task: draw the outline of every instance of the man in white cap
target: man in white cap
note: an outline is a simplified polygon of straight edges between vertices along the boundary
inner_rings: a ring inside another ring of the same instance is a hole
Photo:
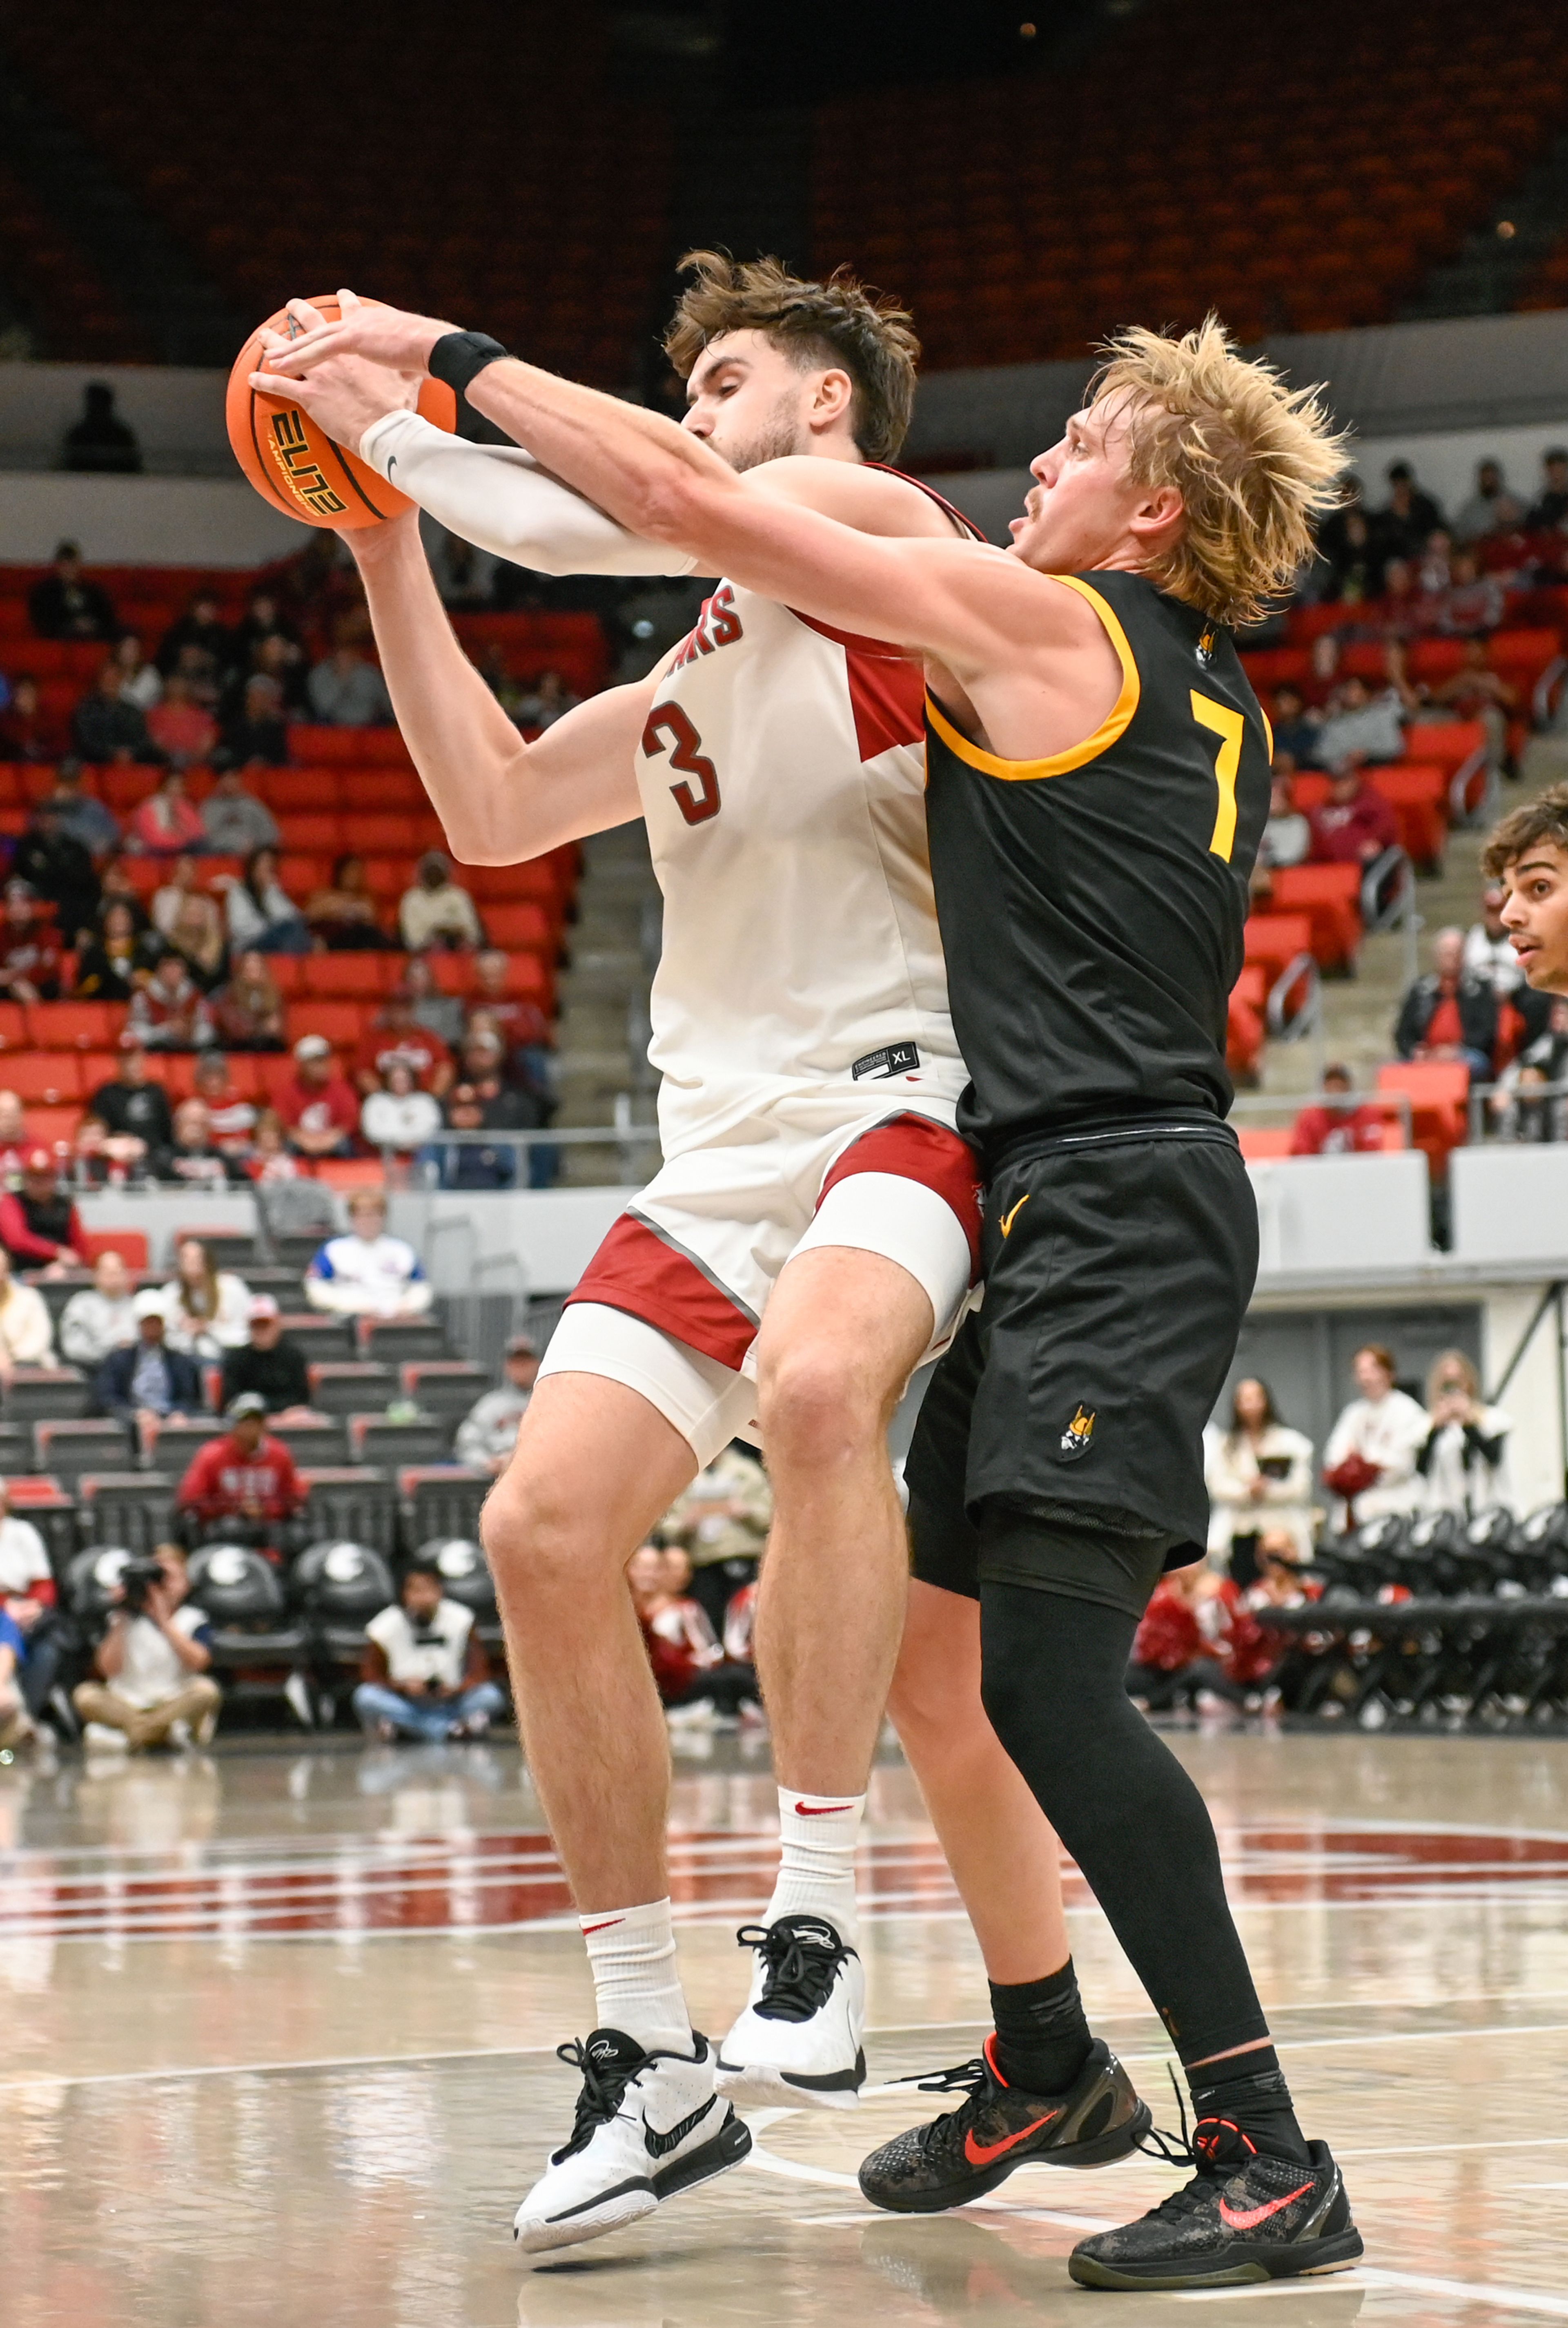
[[[454,1446],[457,1460],[470,1468],[499,1476],[512,1454],[519,1425],[530,1400],[540,1365],[539,1353],[530,1337],[518,1333],[505,1344],[502,1385],[479,1397],[459,1427]]]
[[[100,1368],[93,1387],[93,1411],[136,1423],[144,1445],[151,1445],[161,1422],[200,1415],[203,1403],[199,1369],[194,1360],[166,1346],[162,1290],[146,1286],[135,1296],[133,1308],[137,1328],[137,1340],[112,1351]]]
[[[226,1411],[244,1393],[260,1395],[269,1414],[309,1407],[310,1394],[306,1360],[298,1347],[285,1337],[279,1303],[272,1294],[253,1294],[249,1306],[249,1338],[248,1344],[226,1351],[223,1361],[221,1403]]]
[[[279,1094],[277,1103],[292,1148],[300,1154],[315,1159],[350,1154],[359,1123],[360,1102],[352,1086],[338,1070],[332,1046],[324,1036],[311,1034],[302,1037],[294,1045],[295,1075]]]

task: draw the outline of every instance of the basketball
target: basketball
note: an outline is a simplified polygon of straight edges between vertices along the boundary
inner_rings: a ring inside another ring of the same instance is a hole
[[[305,410],[281,394],[273,398],[251,389],[249,376],[261,366],[263,334],[269,331],[298,333],[286,310],[278,310],[251,334],[235,360],[227,388],[226,417],[229,439],[239,464],[256,490],[276,508],[310,525],[352,530],[399,515],[412,506],[408,497],[394,489],[354,453],[335,443]],[[418,408],[421,415],[449,432],[456,427],[455,392],[444,383],[427,380],[421,387]],[[336,297],[322,296],[309,302],[325,320],[337,321],[341,311]]]

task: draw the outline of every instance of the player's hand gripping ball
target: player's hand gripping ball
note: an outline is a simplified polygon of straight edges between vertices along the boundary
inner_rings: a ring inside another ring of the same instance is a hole
[[[308,524],[339,530],[358,530],[401,514],[414,506],[408,497],[390,486],[354,452],[333,440],[319,419],[287,395],[292,383],[280,379],[276,397],[253,389],[250,377],[263,366],[265,333],[296,336],[301,326],[286,307],[272,314],[245,343],[230,372],[226,399],[227,427],[232,449],[249,481],[271,505]],[[444,383],[427,378],[420,383],[417,408],[423,417],[449,432],[456,428],[455,392]],[[323,321],[337,322],[341,310],[335,296],[309,301]]]

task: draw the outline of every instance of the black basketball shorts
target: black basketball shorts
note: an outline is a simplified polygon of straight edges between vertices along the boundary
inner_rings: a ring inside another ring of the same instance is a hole
[[[1160,1572],[1200,1557],[1209,1525],[1201,1437],[1228,1374],[1256,1272],[1255,1202],[1235,1141],[1222,1124],[1117,1127],[1061,1137],[1000,1167],[987,1191],[984,1299],[934,1373],[906,1461],[914,1575],[974,1598],[982,1580],[1036,1585],[1140,1613]]]

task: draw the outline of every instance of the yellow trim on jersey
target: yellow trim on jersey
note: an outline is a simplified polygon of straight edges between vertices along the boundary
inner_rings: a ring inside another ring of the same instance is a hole
[[[1269,762],[1272,767],[1274,753],[1274,740],[1272,728],[1267,714],[1260,702],[1259,709],[1265,734]]]
[[[1090,586],[1076,577],[1059,575],[1049,577],[1083,596],[1094,610],[1118,655],[1122,672],[1122,685],[1117,702],[1098,728],[1085,741],[1064,753],[1036,760],[1008,760],[991,754],[962,736],[927,691],[926,709],[931,724],[944,743],[962,759],[978,770],[1008,781],[1035,780],[1070,771],[1102,755],[1123,735],[1137,709],[1141,693],[1141,679],[1133,653],[1121,624],[1108,603]]]

